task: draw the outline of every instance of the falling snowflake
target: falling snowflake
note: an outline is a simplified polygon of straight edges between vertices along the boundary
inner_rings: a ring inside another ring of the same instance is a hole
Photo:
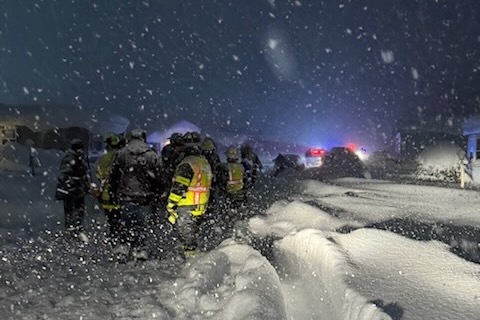
[[[384,51],[382,50],[381,50],[381,57],[384,63],[393,63],[394,61],[394,56],[393,51],[389,50]]]

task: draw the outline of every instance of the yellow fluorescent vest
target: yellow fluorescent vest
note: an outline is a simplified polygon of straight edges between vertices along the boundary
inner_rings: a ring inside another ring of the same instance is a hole
[[[244,169],[242,165],[238,163],[227,163],[228,171],[228,179],[226,189],[228,193],[234,193],[242,190],[244,186],[243,183],[244,173]]]
[[[209,198],[212,179],[212,173],[210,165],[207,160],[207,159],[201,156],[187,156],[181,163],[188,163],[193,170],[194,174],[188,185],[188,188],[185,196],[180,199],[177,204],[179,207],[184,206],[192,206],[191,214],[195,216],[199,216],[205,213]],[[176,176],[174,180],[182,181],[185,177]]]
[[[102,156],[97,160],[95,164],[96,172],[96,177],[100,180],[102,193],[101,194],[102,205],[103,209],[107,210],[111,210],[120,209],[120,205],[111,203],[110,195],[109,190],[109,186],[106,182],[111,169],[115,152],[110,150],[106,154]]]

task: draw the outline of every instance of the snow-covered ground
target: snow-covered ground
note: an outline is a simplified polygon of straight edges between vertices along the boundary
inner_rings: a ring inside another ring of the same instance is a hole
[[[336,319],[480,319],[480,290],[479,217],[480,195],[477,191],[451,188],[402,184],[389,181],[354,178],[342,178],[328,181],[302,180],[294,173],[281,175],[276,178],[262,177],[249,208],[252,218],[236,226],[236,232],[218,245],[183,264],[170,258],[167,232],[159,227],[152,239],[152,250],[156,250],[155,258],[141,264],[118,264],[112,261],[102,235],[104,219],[93,201],[89,201],[87,222],[91,243],[81,244],[65,238],[62,232],[62,205],[51,198],[58,164],[52,160],[52,165],[41,170],[42,174],[32,177],[25,171],[0,171],[0,310],[3,319]]]

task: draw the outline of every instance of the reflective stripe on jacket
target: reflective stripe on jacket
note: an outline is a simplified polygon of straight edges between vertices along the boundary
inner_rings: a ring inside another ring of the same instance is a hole
[[[226,188],[227,193],[235,193],[240,191],[243,190],[244,186],[244,182],[243,181],[245,173],[244,169],[242,165],[238,163],[227,163],[228,173],[228,178]]]
[[[175,176],[174,180],[189,187],[188,188],[185,195],[178,201],[177,206],[182,207],[191,206],[190,213],[195,216],[199,216],[205,213],[209,199],[210,191],[212,180],[212,173],[210,165],[205,157],[201,156],[187,156],[180,164],[189,164],[193,171],[193,176],[190,180],[184,177],[179,176]]]
[[[107,206],[111,206],[110,199],[111,201],[109,186],[107,180],[109,174],[112,166],[113,160],[115,153],[113,150],[109,150],[109,151],[98,159],[95,164],[96,173],[96,177],[100,180],[101,184],[101,199],[104,203],[102,205],[104,209],[112,210],[113,209]]]

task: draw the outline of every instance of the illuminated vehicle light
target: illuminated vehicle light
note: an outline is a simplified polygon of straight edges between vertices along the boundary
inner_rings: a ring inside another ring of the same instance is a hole
[[[326,151],[323,149],[311,148],[313,149],[309,149],[306,153],[306,157],[319,157],[324,156]]]
[[[348,144],[347,148],[351,151],[353,152],[356,151],[357,147],[355,144],[351,143],[349,144]]]
[[[311,148],[310,150],[309,148],[305,154],[306,166],[309,167],[318,167],[322,165],[323,163],[323,159],[326,154],[326,150],[322,148]]]

